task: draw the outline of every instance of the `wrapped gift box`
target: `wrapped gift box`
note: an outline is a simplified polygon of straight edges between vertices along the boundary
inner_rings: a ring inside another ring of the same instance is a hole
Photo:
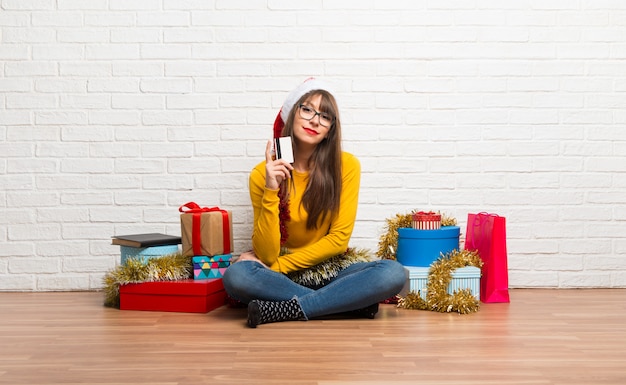
[[[133,310],[200,313],[205,313],[215,309],[225,304],[227,296],[221,279],[200,280],[186,279],[188,280],[170,281],[148,282],[133,284],[121,285],[119,290],[120,294],[120,310]]]
[[[231,211],[223,210],[216,208],[209,209],[205,208],[184,212],[180,215],[181,225],[182,253],[186,256],[212,256],[230,254],[233,250],[232,215]]]
[[[198,280],[218,278],[222,278],[225,271],[230,265],[232,254],[225,254],[227,255],[207,256],[196,256],[192,258],[194,273],[194,279]]]
[[[452,273],[452,280],[448,286],[447,292],[450,294],[463,289],[469,289],[476,299],[480,300],[480,283],[481,269],[473,266],[467,266],[454,270]],[[420,292],[420,297],[425,300],[427,292],[427,286],[429,267],[418,267],[404,266],[409,272],[409,291]]]
[[[445,226],[437,230],[418,230],[411,228],[398,228],[398,240],[396,257],[399,262],[406,266],[428,267],[443,254],[459,249],[460,228],[457,226]]]
[[[139,248],[137,247],[124,246],[120,246],[121,252],[121,265],[125,264],[128,259],[131,258],[139,259],[145,263],[150,259],[170,254],[178,253],[179,249],[178,245],[165,245],[163,246],[155,246]]]
[[[441,225],[441,215],[433,212],[423,212],[419,211],[421,212],[414,213],[412,217],[412,225],[413,229],[422,230],[436,230],[440,229]]]

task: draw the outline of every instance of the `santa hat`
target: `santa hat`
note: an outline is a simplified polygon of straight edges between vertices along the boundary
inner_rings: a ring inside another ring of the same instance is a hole
[[[274,123],[274,138],[280,137],[283,128],[288,118],[289,114],[297,101],[305,94],[313,90],[324,90],[330,93],[334,96],[334,93],[327,83],[312,77],[307,79],[299,86],[289,93],[281,109],[278,114]]]

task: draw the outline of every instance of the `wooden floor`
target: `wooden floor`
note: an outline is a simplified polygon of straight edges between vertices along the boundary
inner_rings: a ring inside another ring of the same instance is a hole
[[[382,305],[376,320],[331,320],[269,324],[250,329],[244,326],[246,310],[223,307],[207,314],[120,311],[102,306],[103,294],[94,292],[52,293],[0,293],[0,384],[148,384],[155,385],[200,384],[404,385],[413,384],[525,384],[626,384],[626,289],[567,290],[511,290],[511,304],[483,304],[479,312],[471,315],[446,314],[398,309],[391,305]]]

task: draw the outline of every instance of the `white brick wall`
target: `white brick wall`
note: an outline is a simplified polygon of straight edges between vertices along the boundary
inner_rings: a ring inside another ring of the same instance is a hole
[[[119,249],[109,244],[112,234],[150,231],[179,234],[178,206],[189,201],[233,209],[236,253],[250,246],[251,213],[247,191],[247,173],[261,158],[275,116],[287,92],[309,75],[325,78],[337,87],[343,114],[345,147],[360,158],[363,168],[359,213],[352,244],[375,249],[386,218],[415,209],[441,210],[456,217],[464,230],[468,212],[491,211],[507,217],[510,277],[512,287],[626,287],[626,42],[626,3],[618,0],[525,2],[471,1],[344,1],[338,2],[154,0],[0,0],[0,291],[100,289],[102,276],[119,261]]]

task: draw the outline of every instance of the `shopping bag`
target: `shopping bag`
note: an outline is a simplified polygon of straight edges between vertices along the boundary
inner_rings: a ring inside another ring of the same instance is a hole
[[[468,214],[467,230],[466,234],[465,249],[477,251],[483,262],[481,282],[480,283],[480,297],[481,301],[487,303],[510,302],[508,288],[508,271],[506,237],[506,222],[505,218],[496,214],[479,213],[477,214]]]

